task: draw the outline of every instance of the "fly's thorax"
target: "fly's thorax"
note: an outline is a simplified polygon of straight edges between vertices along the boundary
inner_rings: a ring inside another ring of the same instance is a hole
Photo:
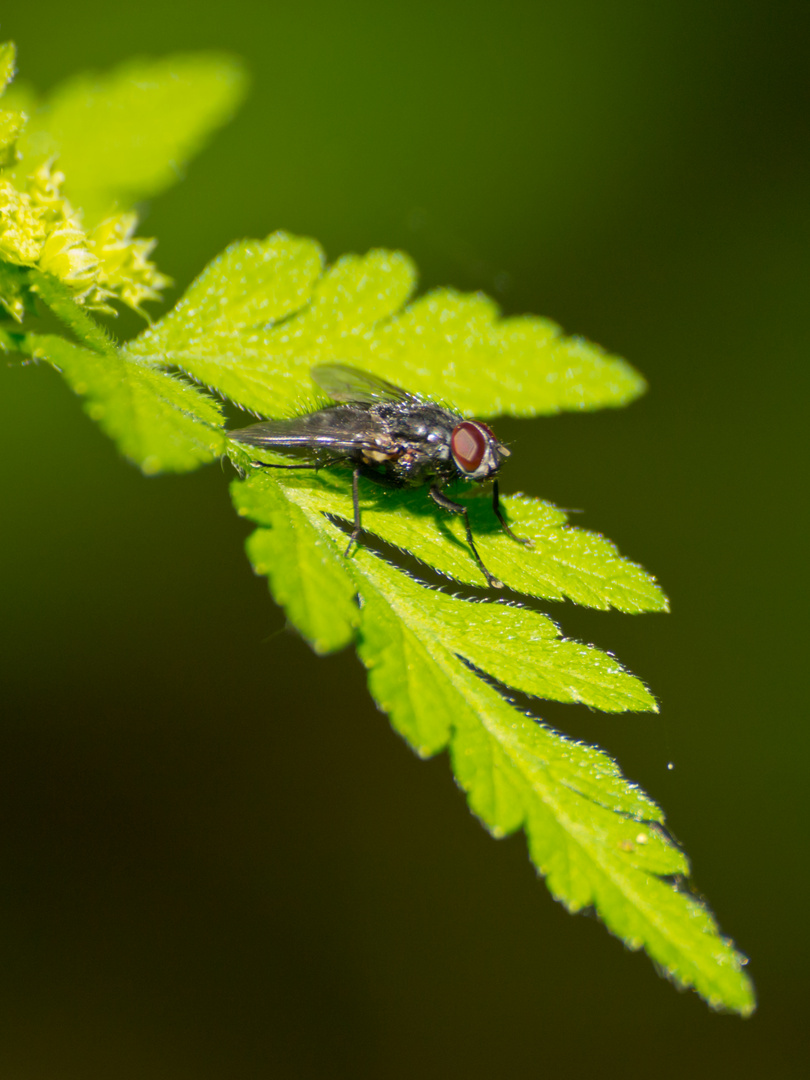
[[[462,418],[436,404],[423,402],[408,402],[376,405],[372,410],[381,426],[395,441],[404,447],[409,446],[417,447],[426,455],[443,462],[450,461],[450,440],[454,428]]]

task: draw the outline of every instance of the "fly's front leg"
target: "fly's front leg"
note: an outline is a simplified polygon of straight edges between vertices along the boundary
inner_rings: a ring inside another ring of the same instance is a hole
[[[504,532],[511,538],[529,548],[535,548],[533,539],[519,537],[514,534],[506,521],[501,508],[499,497],[499,490],[498,479],[493,480],[493,510],[495,515],[499,521]]]
[[[466,507],[447,498],[435,484],[429,490],[429,494],[436,504],[448,512],[462,515],[464,520],[466,532],[466,538],[474,558],[485,577],[490,588],[503,588],[503,583],[489,572],[483,562],[478,552],[473,539],[472,532]]]

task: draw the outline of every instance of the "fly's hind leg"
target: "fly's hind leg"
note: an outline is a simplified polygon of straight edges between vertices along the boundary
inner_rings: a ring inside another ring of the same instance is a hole
[[[342,462],[339,457],[314,463],[293,463],[285,464],[265,462],[256,460],[251,461],[251,465],[255,467],[294,470],[308,469],[316,472],[320,469],[329,467]]]
[[[358,466],[353,470],[352,485],[352,490],[354,517],[353,527],[344,557],[348,556],[353,545],[357,542],[361,529],[361,515],[359,501],[359,476],[362,468]],[[307,469],[316,470],[343,463],[343,459],[336,458],[316,463],[300,463],[280,464],[257,461],[251,462],[254,466],[266,468],[293,469]]]
[[[361,515],[359,501],[359,483],[360,467],[358,466],[353,470],[352,481],[352,492],[354,516],[353,529],[345,552],[343,557],[348,557],[352,547],[358,540],[359,535],[361,531]]]
[[[429,494],[436,504],[448,512],[462,515],[464,520],[467,541],[474,558],[485,577],[489,587],[498,589],[503,587],[503,583],[492,575],[485,566],[479,554],[473,539],[472,532],[466,507],[447,498],[435,484],[429,490]]]
[[[522,544],[529,548],[535,548],[533,539],[520,537],[514,534],[506,521],[500,504],[498,479],[493,480],[493,510],[495,515],[499,521],[504,532],[511,538],[517,542]]]

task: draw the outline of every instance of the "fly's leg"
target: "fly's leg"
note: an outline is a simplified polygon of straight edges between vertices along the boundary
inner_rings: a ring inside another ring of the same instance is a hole
[[[361,531],[361,515],[359,501],[359,476],[362,469],[358,466],[353,470],[352,485],[352,491],[354,515],[353,528],[344,557],[348,556],[352,547],[356,542]],[[301,464],[297,463],[285,464],[280,464],[255,461],[251,464],[260,467],[287,469],[307,469],[316,470],[322,468],[344,463],[345,459],[335,458],[315,464],[311,463]]]
[[[317,471],[322,468],[329,467],[341,463],[341,458],[332,459],[317,463],[293,463],[287,464],[271,463],[255,460],[251,462],[252,466],[266,468],[289,469],[297,470],[306,469]]]
[[[501,508],[499,497],[499,490],[498,479],[493,480],[493,510],[495,515],[499,521],[504,532],[511,538],[517,542],[522,544],[529,548],[534,548],[535,545],[533,539],[519,537],[514,534],[506,521]]]
[[[483,562],[478,552],[473,539],[472,532],[466,507],[447,498],[435,484],[429,490],[429,494],[436,504],[448,512],[462,515],[464,520],[467,541],[475,560],[485,577],[489,587],[494,588],[503,588],[503,583],[489,572]]]
[[[361,529],[361,517],[359,501],[359,482],[360,468],[356,467],[353,471],[352,480],[352,490],[354,517],[353,529],[345,552],[343,557],[348,557],[353,544],[357,542]]]

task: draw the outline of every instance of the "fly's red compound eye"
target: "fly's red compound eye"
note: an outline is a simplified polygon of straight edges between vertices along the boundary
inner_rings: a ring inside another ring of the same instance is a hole
[[[486,452],[490,438],[494,439],[493,433],[484,424],[477,422],[465,421],[455,427],[451,437],[451,451],[457,463],[462,470],[469,473],[474,473],[480,466]]]

